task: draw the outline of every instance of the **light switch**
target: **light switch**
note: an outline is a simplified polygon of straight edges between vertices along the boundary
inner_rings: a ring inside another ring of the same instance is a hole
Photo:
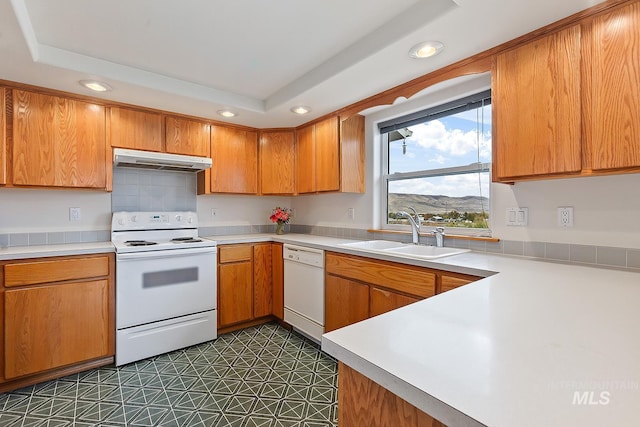
[[[528,225],[528,208],[524,207],[525,208],[507,208],[506,225],[509,226],[524,226]]]

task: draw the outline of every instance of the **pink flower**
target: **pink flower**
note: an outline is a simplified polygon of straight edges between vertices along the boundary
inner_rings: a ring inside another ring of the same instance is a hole
[[[285,223],[285,224],[289,222],[291,215],[289,209],[286,208],[276,207],[273,211],[269,218],[271,222]]]

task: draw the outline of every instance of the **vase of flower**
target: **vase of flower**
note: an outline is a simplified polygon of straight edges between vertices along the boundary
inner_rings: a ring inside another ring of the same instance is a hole
[[[288,223],[292,217],[290,209],[286,208],[277,207],[273,210],[272,214],[269,218],[272,222],[276,223],[276,234],[280,235],[284,234],[284,225]]]

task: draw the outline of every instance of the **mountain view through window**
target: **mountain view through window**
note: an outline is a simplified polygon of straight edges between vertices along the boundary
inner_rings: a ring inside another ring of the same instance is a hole
[[[491,106],[485,104],[476,108],[417,124],[387,133],[387,163],[388,172],[385,176],[387,187],[387,224],[409,224],[405,218],[396,218],[396,213],[412,207],[416,209],[423,224],[437,226],[489,229],[490,166],[491,158]]]

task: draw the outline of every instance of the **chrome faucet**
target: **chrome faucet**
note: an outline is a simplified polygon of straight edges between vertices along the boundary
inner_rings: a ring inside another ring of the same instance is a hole
[[[403,211],[397,212],[396,217],[402,218],[406,218],[409,220],[412,230],[412,243],[417,245],[419,242],[420,219],[416,210],[411,207],[407,208],[412,211],[415,217],[415,220],[412,215],[407,212]]]
[[[435,235],[436,241],[436,246],[439,247],[443,247],[444,245],[444,241],[445,231],[444,227],[437,227],[431,232]]]

